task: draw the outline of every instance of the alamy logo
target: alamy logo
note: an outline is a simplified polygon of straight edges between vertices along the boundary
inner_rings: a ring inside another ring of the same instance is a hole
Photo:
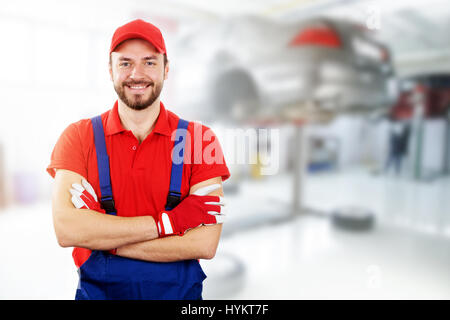
[[[187,129],[178,129],[178,137],[177,130],[172,131],[171,139],[175,142],[172,154],[172,160],[175,164],[179,164],[183,161],[187,164],[223,164],[225,160],[226,163],[232,165],[259,164],[260,166],[262,175],[273,175],[277,173],[279,168],[279,129],[244,128],[230,128],[217,130],[215,133],[210,129],[203,131],[201,123],[194,122],[193,138]],[[220,137],[223,148],[221,146],[217,137]],[[184,144],[181,142],[183,135],[185,140]]]

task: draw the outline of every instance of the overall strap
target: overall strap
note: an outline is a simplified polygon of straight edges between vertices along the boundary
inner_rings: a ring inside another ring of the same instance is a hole
[[[101,192],[100,203],[103,209],[109,214],[116,215],[116,212],[113,197],[110,176],[109,157],[107,153],[106,146],[104,131],[101,115],[91,118],[93,128],[97,159],[97,163],[99,176],[100,188]]]
[[[171,210],[178,205],[181,200],[181,186],[183,174],[184,154],[187,130],[189,122],[180,118],[178,124],[175,141],[172,152],[172,163],[170,183],[169,192],[167,198],[165,210]],[[174,159],[181,159],[181,163],[177,163],[180,161],[174,161]],[[179,150],[181,150],[178,154],[174,154]]]

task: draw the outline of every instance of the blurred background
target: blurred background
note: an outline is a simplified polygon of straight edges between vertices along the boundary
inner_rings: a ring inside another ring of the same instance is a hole
[[[52,224],[50,203],[52,180],[45,170],[58,137],[70,123],[101,113],[111,108],[116,98],[107,68],[109,42],[116,27],[136,18],[143,18],[159,26],[166,40],[170,71],[161,96],[166,107],[186,119],[200,121],[214,130],[220,139],[232,176],[224,185],[228,206],[228,217],[216,257],[201,263],[207,275],[204,292],[204,299],[450,299],[450,196],[450,118],[450,8],[445,1],[257,0],[71,1],[35,1],[17,0],[3,3],[0,9],[1,62],[0,85],[0,299],[74,299],[77,282],[77,273],[71,257],[71,250],[58,247]]]

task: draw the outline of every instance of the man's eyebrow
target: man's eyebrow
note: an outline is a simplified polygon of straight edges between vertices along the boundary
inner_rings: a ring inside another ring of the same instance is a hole
[[[157,56],[155,55],[151,55],[153,56],[147,56],[142,59],[144,60],[157,60]]]
[[[150,55],[152,56],[147,56],[141,59],[144,60],[157,60],[157,56],[155,55]],[[132,59],[124,56],[118,58],[119,61],[132,61]]]

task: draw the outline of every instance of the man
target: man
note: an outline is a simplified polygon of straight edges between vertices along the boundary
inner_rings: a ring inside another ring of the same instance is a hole
[[[80,278],[76,299],[201,299],[202,282],[206,277],[197,260],[214,258],[220,236],[223,219],[222,182],[230,176],[216,137],[206,126],[185,121],[166,109],[160,99],[164,81],[168,76],[169,66],[164,40],[158,27],[142,20],[135,20],[118,28],[113,35],[110,50],[109,72],[118,98],[112,109],[94,118],[81,120],[68,126],[56,144],[47,170],[55,179],[52,201],[53,219],[57,240],[62,247],[74,247],[73,256]]]
[[[390,165],[394,165],[395,170],[395,174],[398,175],[401,173],[402,163],[403,158],[407,155],[408,151],[409,136],[410,130],[409,123],[395,119],[393,115],[390,119],[389,146],[388,155],[385,166],[386,173],[389,173]]]

